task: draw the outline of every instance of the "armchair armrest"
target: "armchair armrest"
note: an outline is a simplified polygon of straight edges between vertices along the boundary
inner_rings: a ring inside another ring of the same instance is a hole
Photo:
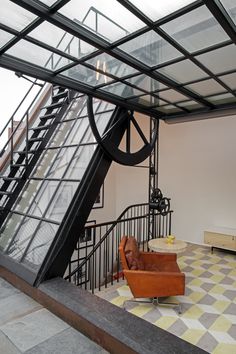
[[[124,275],[127,281],[131,291],[134,297],[138,298],[147,297],[160,297],[180,295],[184,295],[185,287],[185,274],[177,272],[160,272],[129,270],[124,270]]]
[[[177,257],[178,256],[174,253],[167,253],[149,252],[140,252],[140,257],[141,259],[144,263],[145,264],[149,263],[156,264],[156,265],[161,262],[172,261],[176,261]]]

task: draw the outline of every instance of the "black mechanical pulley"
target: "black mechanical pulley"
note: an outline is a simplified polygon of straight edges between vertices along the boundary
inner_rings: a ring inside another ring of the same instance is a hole
[[[158,209],[158,205],[160,201],[163,197],[163,195],[160,189],[159,188],[155,188],[152,193],[151,196],[151,200],[149,204],[150,208],[153,209]]]
[[[115,161],[121,164],[131,166],[138,164],[145,160],[151,153],[154,147],[157,136],[158,122],[159,121],[155,120],[154,127],[151,138],[147,139],[134,116],[134,112],[129,110],[125,111],[119,115],[113,124],[101,136],[97,127],[93,111],[93,98],[89,95],[87,102],[88,115],[91,128],[96,140],[99,145],[107,155]],[[124,128],[124,134],[126,135],[125,144],[125,151],[122,150],[114,144],[112,138],[118,129],[119,129],[123,126]],[[143,146],[139,150],[135,152],[131,152],[132,141],[131,140],[131,126],[133,126],[138,134],[139,137],[143,143]]]
[[[163,216],[167,215],[170,210],[170,199],[165,197],[163,198],[159,201],[157,209],[160,213]]]

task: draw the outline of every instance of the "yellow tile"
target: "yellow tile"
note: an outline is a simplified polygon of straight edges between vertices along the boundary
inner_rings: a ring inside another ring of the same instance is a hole
[[[189,329],[180,337],[183,339],[195,345],[199,340],[205,333],[205,330],[197,329]]]
[[[208,268],[209,273],[210,272],[214,272],[215,270],[215,272],[220,270],[221,268],[221,266],[217,264],[214,265]]]
[[[196,286],[200,287],[203,283],[203,281],[201,281],[201,280],[196,278],[197,279],[192,280],[189,284],[190,286],[194,285],[192,286]]]
[[[231,302],[230,301],[218,300],[211,305],[212,306],[220,312],[222,312],[229,306]]]
[[[199,269],[195,269],[190,273],[196,276],[200,276],[204,271],[205,273],[205,270]]]
[[[191,307],[186,311],[182,314],[182,317],[184,317],[192,319],[198,319],[203,313],[203,312],[198,306],[194,305]]]
[[[195,303],[196,303],[200,300],[205,296],[205,293],[198,292],[194,292],[192,293],[187,297],[191,298],[191,300]]]
[[[232,354],[236,353],[236,343],[234,344],[229,344],[219,343],[213,351],[212,354]]]
[[[141,317],[145,315],[147,313],[152,309],[153,309],[153,305],[151,304],[140,304],[142,305],[138,305],[134,308],[129,311],[131,313],[139,317]]]
[[[223,332],[227,332],[232,325],[232,322],[228,320],[225,316],[221,315],[216,320],[211,326],[209,329],[209,330]]]
[[[115,298],[110,301],[112,303],[117,306],[120,306],[121,307],[126,299],[127,301],[128,299],[127,297],[119,296]]]
[[[218,283],[222,281],[225,277],[225,275],[218,275],[216,274],[212,276],[211,275],[210,279],[215,282]]]
[[[179,319],[177,317],[167,316],[162,316],[161,318],[157,320],[154,324],[159,327],[166,330],[175,322]]]
[[[236,270],[231,270],[233,271],[229,272],[228,276],[235,277],[236,277]]]
[[[211,293],[222,294],[225,292],[225,288],[223,288],[223,287],[219,285],[216,285],[211,289]]]

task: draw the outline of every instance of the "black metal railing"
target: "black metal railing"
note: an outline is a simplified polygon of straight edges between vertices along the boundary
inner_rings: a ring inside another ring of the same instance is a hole
[[[156,237],[164,237],[171,233],[171,218],[172,210],[162,215],[155,210],[149,210],[149,203],[144,203],[130,206],[124,210],[117,220],[103,223],[86,226],[83,233],[80,237],[65,274],[65,279],[81,287],[94,293],[96,288],[99,292],[104,285],[106,288],[109,283],[119,282],[119,280],[123,275],[121,271],[120,259],[118,250],[121,239],[123,235],[135,236],[141,249],[147,250],[147,243],[150,239],[150,213],[152,213],[152,226],[154,231],[152,234]]]

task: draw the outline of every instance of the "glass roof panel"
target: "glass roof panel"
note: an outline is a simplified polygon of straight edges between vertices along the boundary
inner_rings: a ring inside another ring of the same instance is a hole
[[[177,42],[190,52],[192,52],[229,40],[229,38],[226,33],[213,16],[206,6],[202,6],[165,24],[161,28],[174,38]]]
[[[124,63],[108,54],[104,53],[103,53],[85,62],[95,67],[96,68],[120,78],[137,72],[134,68]]]
[[[109,77],[86,67],[80,64],[62,72],[62,76],[67,76],[73,79],[74,80],[84,83],[91,86],[97,86],[101,84],[105,84],[113,80]]]
[[[185,83],[207,77],[208,75],[196,65],[194,63],[187,59],[179,62],[178,63],[166,66],[159,69],[156,71],[179,83]]]
[[[168,87],[158,81],[146,75],[142,74],[143,75],[138,75],[134,77],[127,79],[126,81],[133,85],[134,85],[147,91],[150,92],[161,90],[166,88]]]
[[[8,0],[1,0],[0,22],[1,23],[10,27],[18,31],[22,30],[30,24],[30,23],[37,17],[28,11],[13,3]]]
[[[193,0],[166,0],[162,2],[160,1],[156,2],[152,0],[131,0],[129,1],[133,4],[152,20],[155,21],[166,16],[179,9],[193,2]]]
[[[216,94],[216,93],[220,93],[226,91],[224,87],[219,84],[218,82],[213,79],[209,79],[207,80],[195,83],[185,86],[188,89],[202,96],[206,96]]]
[[[233,90],[236,90],[236,72],[234,72],[234,73],[218,77],[222,80],[220,81],[222,81],[229,87]]]
[[[0,29],[0,48],[2,47],[11,40],[14,36],[11,34],[7,32]]]
[[[119,48],[133,57],[145,64],[152,67],[169,61],[183,55],[180,52],[172,46],[155,32],[153,31],[149,31],[119,46]]]
[[[220,0],[220,1],[227,11],[234,22],[236,26],[236,5],[235,0]]]
[[[189,110],[194,110],[199,108],[203,108],[204,106],[197,102],[193,100],[189,100],[191,101],[179,102],[178,101],[178,106],[186,108]]]
[[[25,40],[21,40],[9,49],[6,53],[15,57],[40,66],[48,69],[54,71],[72,62],[71,61],[36,45],[29,42]]]
[[[174,102],[173,103],[180,101],[188,100],[190,99],[186,96],[180,93],[173,89],[169,89],[171,90],[166,90],[159,93],[158,92],[159,97],[170,102]]]
[[[78,0],[72,0],[59,10],[59,12],[75,22],[76,22],[84,26],[98,35],[109,41],[115,41],[126,36],[126,35],[135,31],[145,26],[146,25],[124,7],[115,0],[109,0],[109,5],[107,0],[98,0],[100,1],[92,0],[80,1],[78,6]]]
[[[56,0],[40,0],[40,2],[50,7],[51,6],[58,1]]]
[[[149,95],[145,95],[143,96],[137,97],[133,99],[128,100],[133,103],[137,103],[142,105],[151,107],[153,106],[157,106],[164,105],[167,103],[156,97]]]
[[[236,102],[236,97],[229,93],[224,93],[226,94],[212,96],[207,98],[208,101],[215,104],[223,104],[232,103]]]
[[[177,107],[173,105],[165,105],[167,106],[163,106],[156,108],[161,111],[162,111],[162,112],[167,114],[174,113],[183,112],[182,109]]]
[[[235,70],[236,68],[236,46],[233,44],[226,46],[212,51],[195,57],[197,59],[215,74],[223,73],[231,70]]]
[[[43,22],[43,23],[30,32],[30,36],[40,41],[69,54],[77,58],[78,59],[96,50],[96,48],[83,41],[76,37],[64,31],[58,27],[53,25],[48,22]]]
[[[142,95],[143,93],[143,92],[128,85],[118,82],[104,87],[100,90],[102,90],[125,98],[133,96]]]

